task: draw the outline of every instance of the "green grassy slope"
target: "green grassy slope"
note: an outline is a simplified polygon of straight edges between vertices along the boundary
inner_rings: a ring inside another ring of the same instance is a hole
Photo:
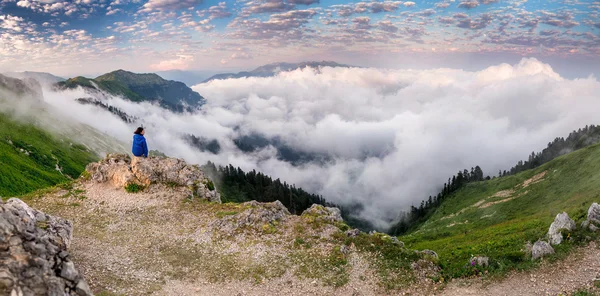
[[[66,139],[58,139],[34,126],[14,121],[5,114],[0,113],[0,196],[5,197],[15,196],[60,183],[79,176],[87,164],[98,159],[94,153],[89,151],[82,145],[72,144]],[[62,169],[62,173],[55,168],[57,164]]]
[[[420,249],[430,249],[438,252],[441,264],[447,276],[455,277],[472,275],[476,268],[466,266],[472,256],[482,255],[491,257],[490,272],[503,272],[509,270],[526,268],[534,264],[525,255],[524,245],[529,241],[533,243],[544,237],[557,214],[565,211],[579,224],[586,216],[587,210],[593,202],[600,202],[600,145],[594,145],[563,156],[533,170],[525,171],[516,175],[468,184],[444,201],[440,207],[427,222],[410,234],[399,237],[409,248]],[[557,247],[557,256],[565,253],[576,242],[573,240]],[[540,175],[546,173],[539,181],[523,186],[525,181]],[[574,232],[572,236],[589,235]]]

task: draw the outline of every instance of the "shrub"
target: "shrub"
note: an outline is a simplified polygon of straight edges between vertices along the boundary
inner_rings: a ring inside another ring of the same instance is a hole
[[[127,184],[125,187],[126,192],[131,193],[137,193],[143,190],[144,188],[144,186],[134,183],[129,183],[131,184]]]
[[[210,191],[214,191],[215,190],[215,186],[213,182],[210,180],[206,180],[204,183],[206,186]]]

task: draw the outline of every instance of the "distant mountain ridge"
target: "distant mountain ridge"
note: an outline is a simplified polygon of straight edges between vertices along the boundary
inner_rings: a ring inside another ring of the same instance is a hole
[[[355,67],[350,65],[340,64],[336,62],[330,61],[323,61],[319,62],[315,61],[306,61],[308,62],[292,63],[287,63],[283,62],[268,64],[257,68],[251,71],[244,71],[236,73],[228,73],[218,74],[211,77],[202,82],[205,83],[214,80],[219,80],[235,78],[262,77],[270,77],[274,76],[278,73],[292,71],[297,69],[301,69],[307,67],[315,68],[326,67],[346,67],[344,68]]]
[[[103,91],[112,95],[118,95],[135,102],[141,102],[145,101],[158,103],[163,107],[173,111],[179,112],[190,111],[196,109],[204,104],[205,100],[202,96],[181,82],[164,79],[158,75],[153,73],[139,74],[122,70],[118,70],[97,77],[93,79],[79,76],[56,84],[56,87],[60,89],[70,89],[81,87],[91,92],[98,91]]]
[[[9,72],[3,73],[3,75],[14,78],[19,79],[25,79],[29,78],[37,81],[41,84],[53,84],[62,81],[66,80],[66,79],[54,75],[50,73],[40,72],[25,71],[23,72]]]

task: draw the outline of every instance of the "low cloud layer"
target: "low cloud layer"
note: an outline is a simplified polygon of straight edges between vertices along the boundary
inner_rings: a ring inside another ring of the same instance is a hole
[[[134,103],[111,97],[107,102],[144,121],[148,129],[147,135],[150,147],[195,163],[203,163],[210,160],[223,165],[231,163],[246,170],[256,169],[323,196],[330,201],[341,204],[361,203],[366,208],[361,215],[383,227],[402,210],[439,191],[439,186],[460,169],[481,165],[486,175],[496,175],[499,169],[507,169],[534,150],[539,151],[557,136],[565,136],[574,129],[598,122],[597,112],[600,108],[600,85],[596,78],[570,80],[562,78],[547,65],[534,59],[525,59],[516,65],[502,64],[477,72],[448,69],[422,70],[389,70],[362,68],[324,68],[319,70],[307,69],[280,74],[275,77],[219,80],[193,87],[209,101],[198,114],[174,114],[152,105]],[[57,93],[47,92],[45,96],[48,102],[63,109],[65,116],[73,117],[123,141],[130,141],[133,126],[123,123],[115,116],[99,111],[95,106],[74,104],[74,98],[85,96],[81,90]],[[301,152],[328,156],[328,162],[311,162],[296,166],[277,159],[277,149],[268,147],[250,154],[240,152],[232,141],[241,135],[257,135],[276,139]],[[218,155],[200,152],[189,146],[180,137],[181,132],[219,141],[222,149]]]

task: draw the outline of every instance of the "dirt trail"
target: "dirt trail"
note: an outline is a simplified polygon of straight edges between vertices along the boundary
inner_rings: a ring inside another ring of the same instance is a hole
[[[583,289],[594,289],[594,281],[600,281],[600,249],[597,244],[592,242],[589,246],[583,248],[571,255],[565,260],[555,264],[549,264],[531,272],[513,273],[503,280],[497,282],[487,283],[483,283],[470,280],[457,280],[450,283],[443,292],[442,295],[454,296],[477,295],[569,295],[578,290]],[[595,288],[595,292],[600,292],[600,289]]]

